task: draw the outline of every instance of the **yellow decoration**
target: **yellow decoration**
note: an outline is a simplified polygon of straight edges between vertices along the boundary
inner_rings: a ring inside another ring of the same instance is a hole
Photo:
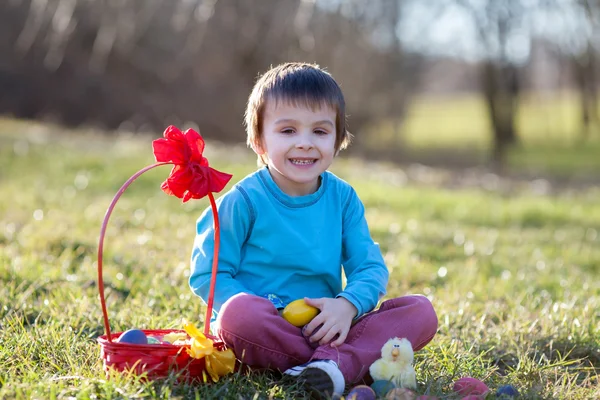
[[[173,344],[175,344],[175,342],[179,340],[183,341],[187,340],[188,336],[186,333],[180,332],[171,332],[163,336],[163,341]]]
[[[282,313],[282,317],[293,325],[297,327],[301,327],[307,324],[319,313],[319,309],[309,305],[305,303],[304,299],[298,299],[288,304],[284,309]]]
[[[220,376],[233,372],[235,365],[235,355],[231,349],[220,351],[214,348],[213,341],[208,338],[191,323],[184,320],[183,323],[185,331],[189,334],[192,339],[191,346],[187,351],[190,356],[197,359],[205,358],[206,369],[214,382],[218,381]]]

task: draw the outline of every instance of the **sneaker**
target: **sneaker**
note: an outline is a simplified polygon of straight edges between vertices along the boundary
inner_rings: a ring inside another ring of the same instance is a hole
[[[332,398],[341,396],[345,387],[345,381],[343,376],[336,363],[332,360],[314,360],[307,363],[285,370],[284,374],[298,378],[310,393],[312,397],[317,399]]]

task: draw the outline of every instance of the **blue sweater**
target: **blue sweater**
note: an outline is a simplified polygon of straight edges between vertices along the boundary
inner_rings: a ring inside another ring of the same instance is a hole
[[[219,260],[213,309],[217,313],[226,300],[241,292],[263,296],[274,293],[285,304],[301,298],[344,297],[358,309],[357,317],[373,309],[385,292],[389,274],[378,246],[371,238],[364,212],[364,206],[351,186],[330,172],[323,172],[319,189],[313,194],[296,197],[285,194],[272,179],[269,170],[265,167],[239,181],[232,189],[217,200],[221,232]],[[197,221],[197,233],[192,253],[189,283],[193,292],[207,302],[210,282],[214,243],[213,215],[209,206]],[[342,266],[347,280],[345,287],[342,278]]]

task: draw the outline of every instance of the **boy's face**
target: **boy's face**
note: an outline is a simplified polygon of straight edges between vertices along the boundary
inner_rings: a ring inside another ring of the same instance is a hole
[[[276,105],[274,101],[267,101],[263,114],[262,135],[261,143],[257,144],[254,149],[257,154],[266,156],[270,173],[277,184],[287,194],[293,196],[307,195],[316,191],[319,185],[319,177],[331,164],[335,155],[336,125],[336,111],[326,106],[314,110],[282,101]]]

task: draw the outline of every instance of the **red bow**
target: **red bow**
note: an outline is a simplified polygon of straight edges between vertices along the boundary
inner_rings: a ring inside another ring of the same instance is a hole
[[[187,129],[184,134],[176,126],[169,126],[164,132],[164,138],[153,140],[153,151],[157,162],[169,162],[175,164],[169,176],[160,187],[166,193],[181,198],[184,203],[191,199],[201,199],[210,192],[220,192],[226,185],[232,176],[209,167],[208,160],[202,155],[205,145],[204,141],[200,134],[192,129]]]

